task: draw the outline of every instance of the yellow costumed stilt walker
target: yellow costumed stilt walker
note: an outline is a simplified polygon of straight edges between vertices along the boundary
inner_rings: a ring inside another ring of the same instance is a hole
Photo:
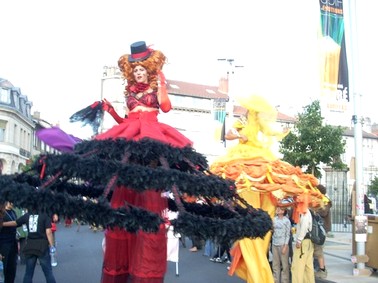
[[[235,122],[234,128],[227,133],[226,139],[238,139],[239,143],[228,150],[227,154],[217,159],[210,167],[211,172],[225,178],[235,180],[238,194],[254,207],[264,209],[273,219],[277,204],[287,197],[293,198],[295,202],[293,218],[297,222],[300,212],[305,211],[308,206],[320,206],[323,200],[323,195],[315,188],[318,184],[318,180],[312,175],[302,173],[301,169],[278,159],[272,151],[270,146],[285,137],[288,132],[274,130],[274,126],[277,116],[277,111],[261,96],[253,95],[249,97],[238,98],[239,102],[247,111],[246,118],[242,118]],[[271,238],[271,232],[267,232],[264,238],[245,238],[234,243],[232,250],[232,263],[229,271],[229,275],[235,274],[249,283],[269,283],[274,281],[270,265],[267,256]]]

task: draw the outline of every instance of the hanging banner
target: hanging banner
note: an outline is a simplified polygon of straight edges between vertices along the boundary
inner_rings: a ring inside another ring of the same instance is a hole
[[[225,128],[226,108],[226,99],[214,99],[213,104],[213,112],[215,123],[216,123],[215,128],[215,140],[224,142],[225,140],[224,135],[225,137],[225,131],[224,126]]]
[[[320,52],[320,72],[321,94],[320,101],[322,105],[322,110],[326,111],[325,115],[335,113],[346,113],[349,100],[349,89],[348,70],[346,53],[344,25],[343,4],[343,0],[319,0],[320,6],[320,25],[321,31],[319,36]]]

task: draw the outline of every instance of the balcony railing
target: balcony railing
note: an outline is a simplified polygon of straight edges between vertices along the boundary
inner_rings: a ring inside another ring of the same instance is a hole
[[[21,156],[23,156],[27,158],[30,158],[31,156],[31,152],[28,151],[22,148],[20,148],[19,152]]]

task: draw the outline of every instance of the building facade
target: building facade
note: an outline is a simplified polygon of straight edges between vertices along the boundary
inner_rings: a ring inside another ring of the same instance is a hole
[[[25,95],[22,95],[20,89],[13,86],[9,81],[0,78],[0,143],[1,147],[0,156],[0,170],[2,174],[12,174],[20,171],[27,161],[31,158],[32,154],[34,140],[34,123],[31,116],[31,110],[32,104]]]
[[[52,152],[53,150],[36,138],[35,131],[40,127],[50,127],[51,125],[46,122],[41,123],[39,116],[36,118],[30,113],[33,105],[31,101],[29,101],[27,96],[22,94],[20,88],[13,86],[8,80],[0,78],[0,174],[12,174],[20,172],[24,166],[28,163],[33,156],[39,154],[43,151],[48,152]]]

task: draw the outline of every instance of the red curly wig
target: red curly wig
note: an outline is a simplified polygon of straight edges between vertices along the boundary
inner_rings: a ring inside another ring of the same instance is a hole
[[[154,90],[158,90],[158,74],[162,69],[166,61],[166,57],[161,51],[157,50],[152,50],[151,55],[144,60],[136,62],[129,62],[128,58],[129,54],[122,55],[118,61],[118,65],[120,69],[125,80],[127,80],[127,84],[126,88],[136,83],[133,73],[133,71],[136,66],[140,66],[144,67],[147,71],[148,75],[149,75],[148,80],[150,87]],[[124,94],[127,95],[127,93]]]

